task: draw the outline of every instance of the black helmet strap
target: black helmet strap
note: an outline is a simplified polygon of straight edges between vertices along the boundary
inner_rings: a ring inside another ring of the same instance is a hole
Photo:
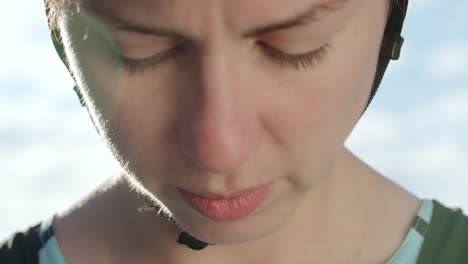
[[[382,80],[390,60],[398,60],[400,56],[400,51],[401,51],[404,40],[401,34],[402,29],[407,10],[408,0],[392,0],[391,11],[388,19],[383,38],[379,55],[378,63],[375,77],[369,99],[366,107],[364,113],[373,99]]]

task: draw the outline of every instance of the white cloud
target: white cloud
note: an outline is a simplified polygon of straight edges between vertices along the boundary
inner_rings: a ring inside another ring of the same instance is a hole
[[[429,127],[433,126],[438,127],[444,127],[447,129],[468,129],[468,85],[466,85],[465,89],[461,88],[454,88],[444,87],[446,92],[434,99],[426,100],[421,103],[414,105],[412,111],[408,114],[406,118],[410,124],[418,124],[419,127]]]
[[[443,136],[429,142],[425,142],[413,148],[408,149],[403,163],[405,168],[414,175],[427,179],[430,177],[435,177],[439,179],[448,173],[450,173],[451,177],[456,176],[455,178],[466,177],[468,174],[468,154],[463,145],[455,138]],[[448,171],[447,168],[454,168]],[[449,184],[448,181],[442,184]]]
[[[464,124],[464,125],[468,124],[468,84],[466,89],[455,93],[442,98],[439,103],[434,109],[440,113],[440,117],[447,122],[457,124]]]
[[[110,174],[117,164],[97,135],[84,109],[79,112],[62,113],[47,106],[47,97],[42,105],[38,106],[39,111],[34,107],[25,107],[17,118],[2,119],[2,125],[0,133],[0,165],[2,169],[2,183],[0,187],[0,209],[2,216],[0,230],[0,240],[14,230],[25,227],[70,205],[88,192],[92,188]],[[19,108],[25,104],[17,104]],[[11,109],[6,112],[13,113]]]
[[[440,78],[452,79],[453,78],[460,77],[468,75],[468,40],[454,39],[444,43],[432,50],[428,56],[426,62],[427,70],[430,76],[434,76]]]
[[[468,89],[449,89],[447,95],[434,98],[426,98],[425,103],[414,106],[406,112],[400,113],[377,110],[366,113],[360,122],[347,140],[347,146],[365,161],[380,172],[420,197],[435,198],[450,205],[460,206],[468,213],[468,136]]]
[[[407,12],[412,12],[419,13],[426,10],[434,7],[434,5],[438,4],[439,1],[435,0],[410,0],[409,2],[408,9],[409,11]]]

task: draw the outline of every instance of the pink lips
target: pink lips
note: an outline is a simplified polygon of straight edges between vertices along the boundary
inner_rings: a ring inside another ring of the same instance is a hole
[[[270,182],[269,184],[263,185],[259,187],[247,190],[231,195],[233,197],[227,198],[220,196],[216,197],[212,195],[205,196],[200,194],[196,194],[182,189],[178,189],[184,198],[191,206],[202,214],[213,219],[226,221],[239,219],[245,217],[261,205],[269,193],[272,184]]]

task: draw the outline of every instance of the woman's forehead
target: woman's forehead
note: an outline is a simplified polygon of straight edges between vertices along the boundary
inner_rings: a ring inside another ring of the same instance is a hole
[[[234,1],[222,0],[76,0],[70,5],[85,9],[105,21],[124,27],[128,26],[122,24],[145,25],[163,25],[173,28],[185,28],[188,24],[195,28],[199,19],[213,18],[213,22],[221,22],[236,30],[242,30],[242,37],[250,37],[262,34],[283,27],[294,26],[312,23],[321,19],[324,15],[340,10],[354,2],[359,2],[364,0],[238,0]]]
[[[65,3],[72,4],[80,4],[85,5],[89,4],[93,5],[114,6],[126,7],[131,6],[138,6],[147,8],[149,9],[156,8],[166,5],[188,5],[192,6],[197,5],[213,5],[230,7],[239,6],[256,6],[260,7],[275,6],[285,8],[289,6],[303,5],[307,6],[312,4],[326,6],[330,6],[339,5],[353,0],[291,0],[287,1],[275,0],[238,0],[234,1],[226,0],[59,0]]]

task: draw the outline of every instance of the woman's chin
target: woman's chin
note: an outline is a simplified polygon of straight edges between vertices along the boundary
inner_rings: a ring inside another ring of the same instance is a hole
[[[205,219],[195,219],[192,217],[190,221],[186,222],[179,221],[179,223],[184,231],[185,231],[195,238],[204,242],[211,244],[221,245],[245,243],[248,242],[252,242],[263,238],[275,232],[282,224],[281,219],[276,218],[276,222],[265,216],[257,215],[251,217],[233,221],[212,222]]]

